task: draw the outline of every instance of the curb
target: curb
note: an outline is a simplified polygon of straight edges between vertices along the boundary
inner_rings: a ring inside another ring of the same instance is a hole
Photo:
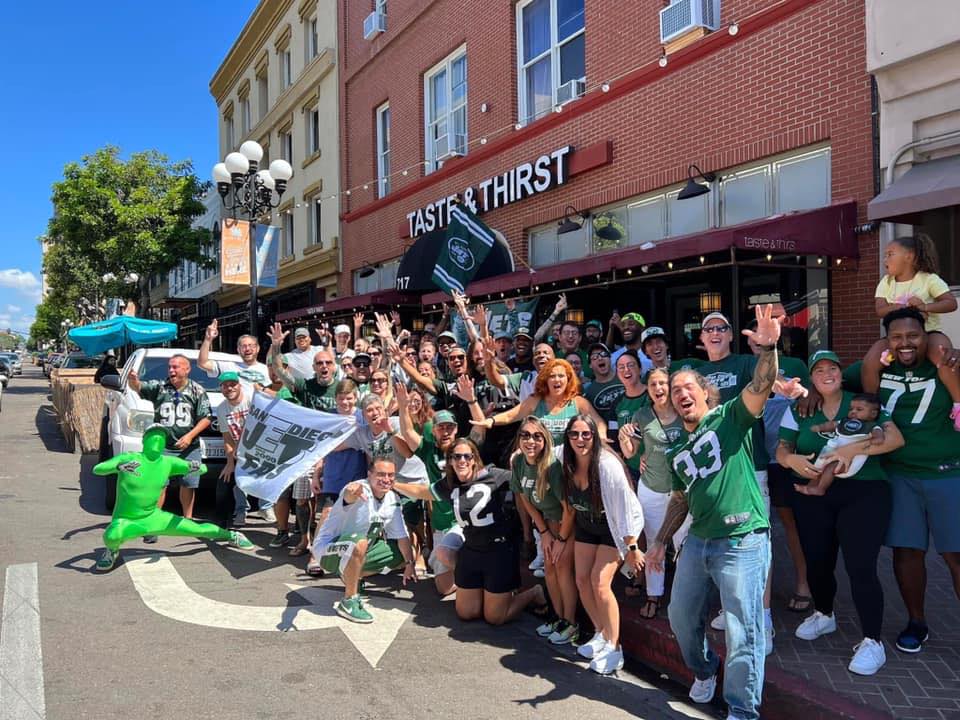
[[[833,691],[812,683],[800,677],[776,668],[766,667],[763,694],[762,716],[768,720],[833,720],[837,718],[848,718],[852,720],[890,720],[892,716],[849,699]],[[672,679],[689,686],[694,678],[684,663],[667,619],[660,617],[648,619],[640,617],[638,608],[618,598],[620,602],[621,630],[621,644],[626,654]],[[712,646],[723,661],[726,649],[714,636],[710,637]]]

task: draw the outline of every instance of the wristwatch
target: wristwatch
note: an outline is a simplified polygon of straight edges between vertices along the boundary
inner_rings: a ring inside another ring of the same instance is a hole
[[[640,550],[637,543],[632,543],[626,546],[629,552]]]

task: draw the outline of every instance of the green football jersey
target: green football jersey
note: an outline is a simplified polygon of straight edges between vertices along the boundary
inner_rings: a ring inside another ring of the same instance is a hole
[[[560,522],[563,510],[562,505],[564,494],[564,483],[561,464],[558,460],[551,463],[547,472],[547,486],[544,496],[539,496],[536,491],[536,467],[528,464],[521,453],[513,459],[510,488],[516,495],[523,494],[540,513],[548,520]]]
[[[886,469],[891,472],[921,479],[935,479],[945,476],[941,466],[956,468],[960,458],[960,435],[954,429],[950,415],[952,400],[948,392],[937,376],[938,370],[928,359],[910,369],[896,362],[882,371],[879,391],[885,412],[890,415],[904,437],[905,446],[883,457]]]
[[[732,354],[718,361],[705,361],[696,369],[720,391],[720,403],[725,403],[739,395],[752,379],[757,363],[757,355]],[[769,463],[769,458],[765,445],[765,435],[763,421],[757,421],[749,437],[755,470],[766,470]]]
[[[642,408],[650,406],[651,401],[647,392],[644,392],[641,396],[630,397],[625,394],[621,397],[616,406],[616,420],[618,429],[624,425],[631,422],[636,412]],[[614,439],[617,435],[611,435]]]
[[[179,439],[191,431],[198,422],[204,418],[212,418],[213,414],[207,393],[202,386],[189,379],[183,389],[178,390],[167,380],[163,381],[155,380],[142,382],[139,394],[141,398],[151,401],[154,405],[155,413],[155,421],[168,429],[167,448],[172,448]],[[195,438],[191,448],[199,447],[199,440]]]
[[[738,396],[707,412],[693,433],[683,433],[678,441],[666,451],[673,473],[673,489],[685,492],[693,521],[689,532],[701,538],[710,539],[744,534],[769,526],[766,507],[755,474],[749,433],[757,420]]]
[[[583,392],[583,396],[587,399],[597,412],[608,424],[609,434],[614,434],[618,428],[616,424],[616,406],[625,393],[625,388],[618,378],[615,376],[606,382],[594,381],[590,383]]]
[[[639,409],[631,419],[641,433],[641,437],[635,439],[639,446],[636,454],[626,461],[629,467],[639,470],[641,458],[646,457],[646,469],[639,478],[653,492],[669,493],[672,488],[672,473],[665,451],[685,434],[682,421],[677,415],[672,422],[662,423],[652,407],[648,405]]]
[[[336,400],[336,381],[324,386],[315,378],[304,380],[297,377],[292,392],[301,405],[314,410],[333,413],[337,413]]]
[[[421,436],[421,444],[414,452],[424,463],[430,484],[435,484],[443,478],[446,461],[445,454],[437,447],[432,429],[432,424],[428,424]],[[450,502],[440,499],[434,499],[431,518],[433,530],[446,531],[453,527],[456,523],[452,505]]]

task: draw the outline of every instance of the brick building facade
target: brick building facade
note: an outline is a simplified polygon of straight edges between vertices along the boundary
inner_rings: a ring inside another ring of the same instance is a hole
[[[723,289],[722,310],[745,322],[749,300],[799,298],[798,312],[805,296],[828,306],[832,330],[815,341],[819,347],[829,342],[848,360],[858,355],[878,331],[871,298],[880,273],[875,232],[852,237],[875,191],[870,77],[865,70],[864,4],[847,0],[720,0],[719,28],[669,53],[662,50],[658,13],[668,2],[622,3],[588,0],[582,4],[584,95],[560,106],[555,75],[551,109],[538,118],[520,116],[526,95],[520,80],[525,49],[517,46],[528,16],[548,5],[551,32],[575,3],[562,0],[491,2],[480,0],[387,0],[386,30],[364,39],[364,23],[375,3],[339,1],[341,156],[341,228],[343,264],[337,299],[327,304],[333,313],[369,304],[418,301],[361,283],[357,269],[390,265],[410,246],[408,213],[559,148],[573,146],[568,175],[559,186],[482,214],[483,220],[504,235],[520,265],[531,261],[540,270],[525,283],[479,284],[473,293],[572,291],[569,302],[606,321],[612,307],[641,310],[652,324],[694,324],[699,309],[688,301],[682,317],[673,310],[678,288]],[[465,153],[428,174],[431,88],[425,75],[461,49],[466,55],[466,102]],[[801,222],[813,207],[839,204],[853,200],[841,218],[846,245],[829,240],[810,253],[802,244],[758,245],[755,252],[697,240],[736,225],[740,238],[753,235],[749,223],[796,210]],[[563,220],[570,207],[597,216],[605,209],[627,229],[605,265],[588,228],[584,252],[570,255],[566,235],[555,236],[558,258],[585,256],[550,268],[535,257],[549,257],[549,238],[531,252],[531,237]],[[795,157],[816,158],[828,184],[823,201],[789,198],[808,190],[788,173]],[[691,163],[724,177],[704,199],[676,200]],[[639,242],[652,231],[643,209],[659,201],[665,228],[646,252]],[[736,222],[737,187],[750,188],[749,178],[756,182],[758,202],[748,201],[747,224]],[[389,107],[389,192],[382,197],[383,163],[383,107]],[[704,203],[705,220],[695,233],[681,232],[692,203]],[[425,296],[425,310],[434,309],[435,294]],[[566,58],[555,59],[554,75]],[[585,268],[598,275],[579,277]]]

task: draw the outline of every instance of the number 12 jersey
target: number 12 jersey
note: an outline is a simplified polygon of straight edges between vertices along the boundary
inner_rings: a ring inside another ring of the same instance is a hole
[[[478,550],[487,550],[492,543],[507,542],[512,531],[504,507],[505,484],[509,479],[509,473],[501,472],[492,474],[482,469],[477,478],[469,484],[455,486],[452,490],[448,488],[445,478],[431,485],[431,492],[436,499],[449,502],[452,506],[457,524],[464,529],[464,541],[466,546]]]

